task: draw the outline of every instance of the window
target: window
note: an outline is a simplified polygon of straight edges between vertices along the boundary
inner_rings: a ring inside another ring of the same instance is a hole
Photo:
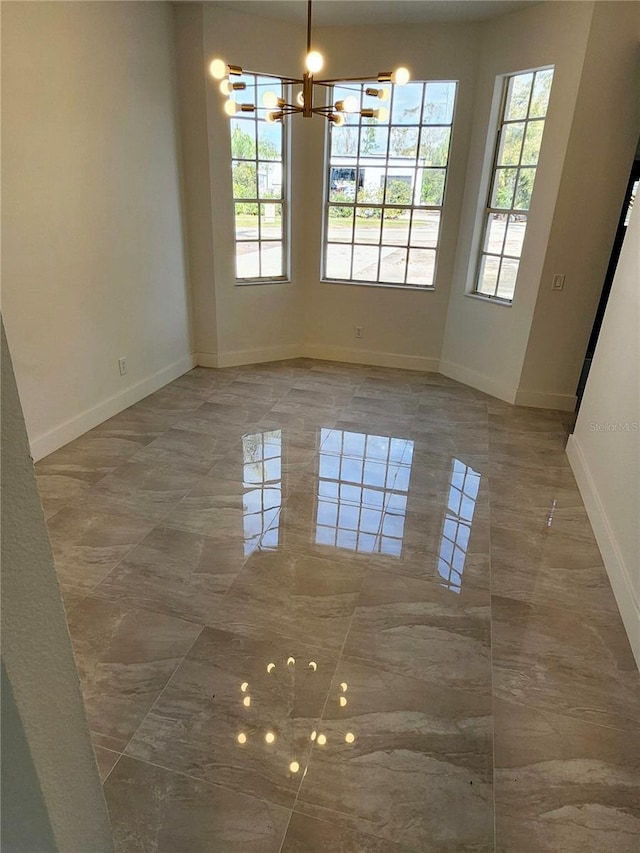
[[[388,107],[389,117],[383,121],[345,113],[346,123],[341,126],[329,125],[325,232],[324,279],[427,288],[434,286],[436,263],[456,92],[456,82],[430,81],[392,87]],[[355,94],[363,108],[383,106],[376,96],[367,95],[366,89],[380,86],[375,83],[335,86],[331,95],[332,103]]]
[[[236,280],[241,283],[280,280],[287,279],[287,254],[286,153],[284,126],[280,123],[269,123],[255,113],[238,113],[230,122],[235,232]],[[250,103],[261,104],[264,93],[269,90],[282,97],[282,84],[272,79],[246,74],[240,79],[248,86],[242,100]]]
[[[482,246],[475,292],[481,295],[506,301],[513,299],[526,228],[553,76],[553,68],[512,75],[505,80],[502,112],[494,158],[494,165],[483,229]]]

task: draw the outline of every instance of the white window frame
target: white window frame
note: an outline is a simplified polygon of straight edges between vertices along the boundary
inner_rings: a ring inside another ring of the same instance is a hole
[[[415,204],[415,191],[411,204],[375,203],[359,201],[356,194],[351,204],[331,201],[332,169],[337,167],[332,162],[331,139],[333,125],[328,125],[325,143],[325,184],[323,192],[323,224],[321,270],[321,280],[326,283],[404,289],[415,291],[433,291],[436,284],[450,165],[453,135],[459,90],[459,82],[452,79],[411,81],[425,86],[429,84],[454,84],[455,90],[450,122],[423,123],[425,90],[422,97],[419,120],[413,124],[393,124],[393,109],[394,87],[391,87],[390,101],[383,106],[388,106],[390,115],[388,122],[380,123],[381,127],[389,128],[386,154],[377,159],[385,160],[385,179],[384,188],[388,179],[387,170],[398,166],[390,166],[389,161],[395,159],[390,152],[391,128],[418,128],[417,154],[415,160],[416,178],[421,169],[444,170],[444,180],[440,205]],[[376,279],[353,278],[354,247],[360,245],[356,241],[356,213],[357,209],[379,209],[381,213],[381,225],[377,244],[372,242],[363,245],[378,247],[377,274]],[[329,239],[329,209],[338,206],[350,207],[354,210],[351,242],[339,241],[343,245],[350,245],[352,249],[349,279],[329,276],[327,270],[328,246],[338,243]],[[442,166],[419,166],[419,154],[422,128],[448,128],[449,136],[446,165]],[[415,211],[437,211],[439,215],[437,237],[433,246],[411,244],[413,218]],[[384,214],[387,209],[409,210],[408,234],[406,243],[382,244]],[[407,282],[410,266],[409,253],[411,249],[434,251],[433,275],[431,285]],[[395,282],[380,280],[383,246],[400,249],[406,251],[404,282]],[[368,87],[378,87],[377,82],[336,85],[341,91],[350,88],[363,106],[376,106],[376,99],[368,98],[363,91]],[[343,167],[356,170],[356,174],[371,167],[358,153],[353,166]],[[351,125],[358,129],[358,152],[362,129],[371,126],[360,117],[357,124]],[[330,101],[335,97],[332,88],[328,97]]]
[[[528,208],[516,208],[517,180],[523,168],[533,172],[533,181],[531,187],[532,198],[538,171],[540,154],[549,107],[550,96],[553,83],[554,66],[547,65],[532,69],[528,69],[505,75],[499,76],[499,105],[495,119],[491,157],[483,183],[486,202],[479,212],[479,218],[476,232],[479,236],[477,252],[477,262],[471,265],[472,273],[468,295],[489,301],[497,305],[511,306],[516,293],[521,261],[525,245],[531,207],[531,199]],[[516,77],[533,74],[527,111],[524,117],[509,120],[506,116],[507,103],[510,81]],[[524,130],[518,163],[500,166],[498,162],[500,152],[502,136],[508,126],[524,122]],[[516,170],[513,201],[510,208],[500,208],[492,206],[492,198],[497,168],[512,168]],[[539,116],[530,115],[536,77],[540,72],[552,72],[551,88],[544,115]],[[527,128],[534,123],[542,123],[540,146],[535,164],[523,164],[522,159]],[[487,251],[485,247],[488,236],[489,216],[506,216],[501,252]],[[488,293],[479,289],[486,257],[498,258],[498,269],[494,294]],[[509,262],[518,262],[511,297],[497,295],[500,284],[500,273],[505,259]],[[510,254],[506,251],[506,241],[508,228],[523,218],[525,221],[519,255]]]
[[[253,123],[255,132],[256,146],[254,158],[235,158],[231,147],[230,157],[232,177],[231,203],[232,207],[235,282],[236,286],[245,286],[269,284],[280,284],[290,282],[290,162],[289,153],[290,147],[289,128],[287,123],[282,124],[282,161],[268,161],[260,160],[258,148],[258,124],[265,121],[263,110],[257,110],[252,113],[238,112],[233,118],[247,124]],[[259,198],[259,166],[260,162],[281,162],[282,176],[282,198],[273,201],[282,206],[282,276],[261,275],[253,277],[239,277],[237,265],[237,244],[249,242],[258,244],[258,262],[261,266],[261,254],[262,243],[275,242],[261,237],[261,215],[258,224],[258,239],[248,238],[239,241],[236,225],[236,204],[255,204],[259,207],[269,201]],[[233,191],[233,170],[235,162],[255,163],[258,198],[236,198]],[[254,84],[257,79],[265,80],[259,86],[257,90],[259,97],[263,89],[277,90],[280,85],[283,97],[288,97],[287,86],[272,79],[268,81],[257,74],[247,72],[239,79],[244,82]],[[230,122],[229,137],[231,146],[234,125]],[[253,103],[253,93],[245,99]],[[261,107],[261,101],[255,105]],[[250,87],[247,92],[253,92]]]

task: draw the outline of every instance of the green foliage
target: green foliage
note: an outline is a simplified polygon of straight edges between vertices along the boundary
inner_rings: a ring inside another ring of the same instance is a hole
[[[410,206],[412,202],[412,190],[410,184],[404,181],[391,179],[387,182],[386,197],[387,204]],[[406,214],[405,210],[400,209],[386,208],[385,213],[385,219],[398,219]]]
[[[442,205],[445,177],[445,171],[442,169],[424,169],[423,173],[421,189],[421,204],[437,206]]]

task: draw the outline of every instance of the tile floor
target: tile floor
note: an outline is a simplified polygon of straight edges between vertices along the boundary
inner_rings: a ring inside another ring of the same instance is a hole
[[[219,853],[489,853],[632,853],[640,849],[640,681],[594,538],[563,449],[572,418],[562,413],[515,408],[436,374],[300,360],[220,370],[194,370],[38,463],[37,472],[118,852]]]

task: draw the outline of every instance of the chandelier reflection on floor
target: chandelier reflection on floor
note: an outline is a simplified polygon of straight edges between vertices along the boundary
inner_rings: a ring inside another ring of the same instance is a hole
[[[235,95],[246,88],[246,83],[240,80],[245,71],[241,66],[227,64],[220,58],[213,59],[209,65],[209,72],[213,78],[220,81],[221,92],[228,97],[224,107],[227,115],[233,116],[238,112],[266,111],[267,122],[282,122],[286,116],[296,114],[310,117],[315,114],[322,115],[331,123],[339,126],[345,124],[345,113],[360,114],[365,118],[387,121],[388,111],[385,106],[360,108],[359,100],[352,94],[327,106],[314,106],[314,86],[330,88],[336,83],[352,82],[365,83],[372,81],[372,76],[315,80],[314,75],[320,72],[324,64],[324,59],[318,51],[311,49],[311,13],[312,1],[308,0],[306,69],[301,78],[281,76],[262,72],[246,71],[251,74],[280,81],[285,84],[302,84],[302,89],[297,93],[296,104],[288,103],[270,90],[264,94],[262,107],[251,103],[237,103]],[[378,82],[404,85],[410,80],[408,68],[400,67],[393,71],[380,72],[375,76]],[[364,91],[365,95],[383,102],[389,99],[389,88],[369,86]]]

